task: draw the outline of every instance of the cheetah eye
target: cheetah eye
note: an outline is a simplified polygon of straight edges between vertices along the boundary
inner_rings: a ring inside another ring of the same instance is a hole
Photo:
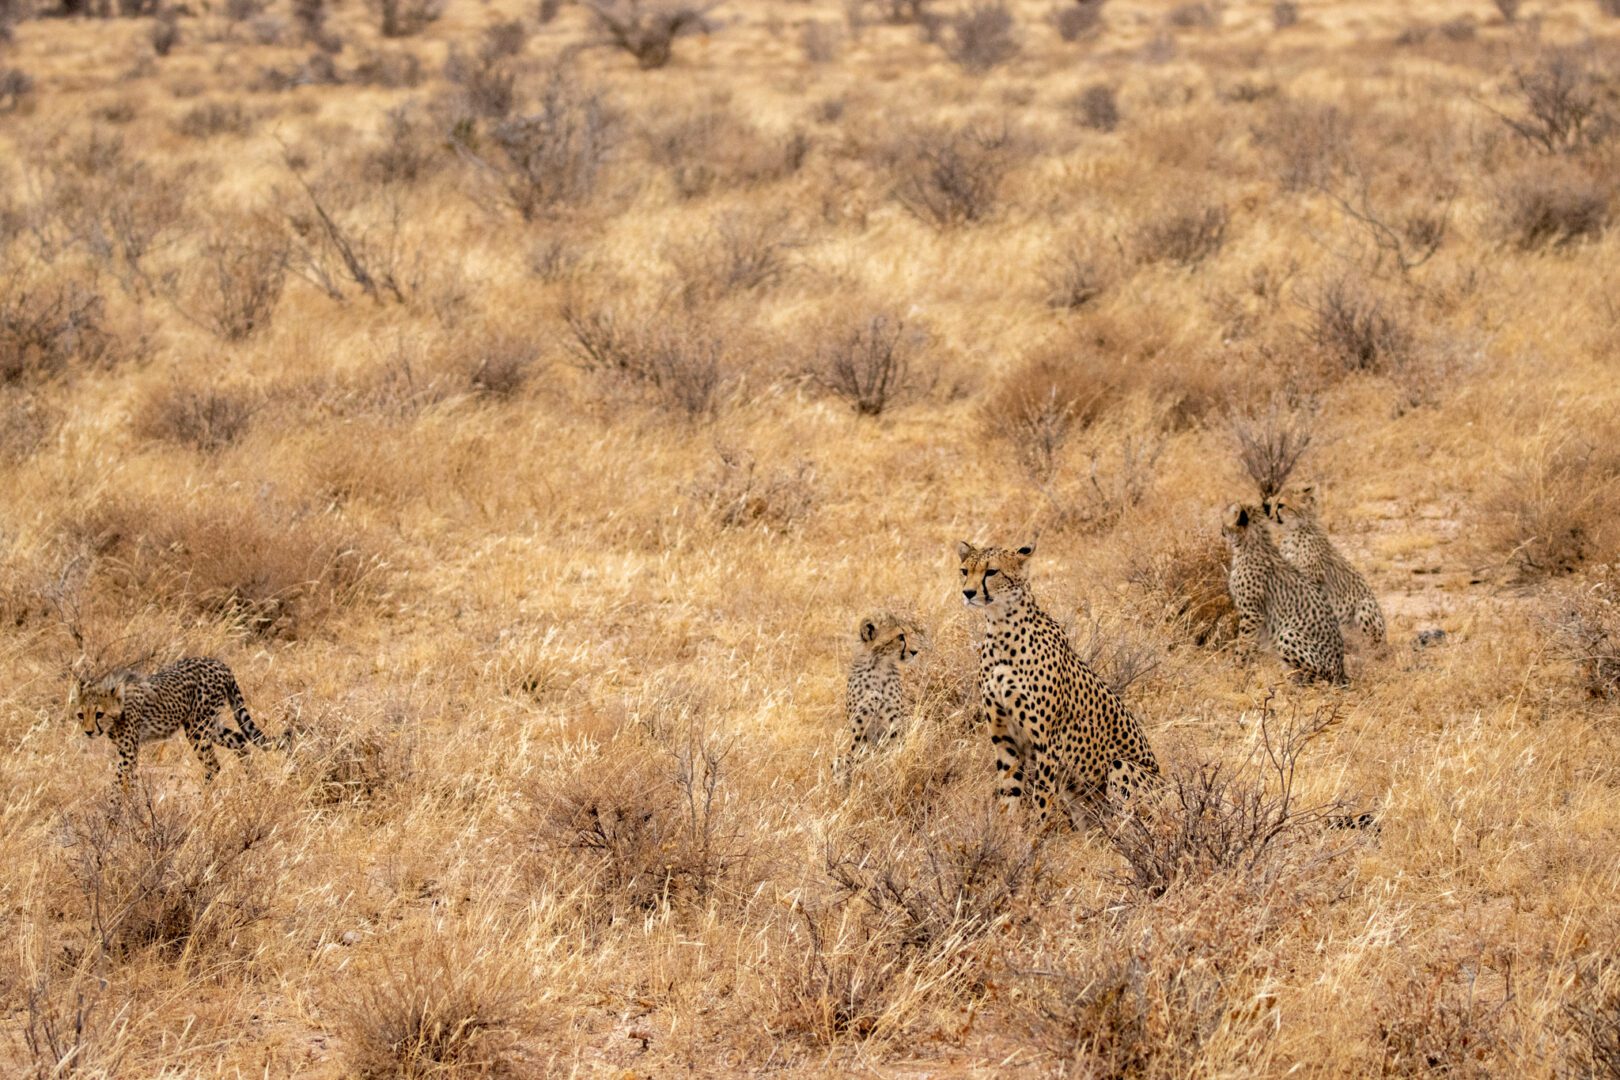
[[[984,574],[985,578],[987,579],[997,575],[1000,571],[993,569],[987,569]]]
[[[961,571],[962,576],[967,576],[969,572],[967,568],[962,568]]]

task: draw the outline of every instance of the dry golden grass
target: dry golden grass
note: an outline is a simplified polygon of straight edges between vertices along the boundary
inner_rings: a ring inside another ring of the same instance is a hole
[[[1510,4],[1397,3],[729,0],[638,57],[610,43],[584,3],[272,0],[68,19],[0,0],[0,862],[0,1074],[38,1076],[1078,1075],[1115,1076],[1620,1075],[1620,795],[1614,566],[1620,564],[1615,189],[1620,164],[1619,23],[1595,0]],[[991,756],[975,710],[973,624],[954,599],[954,541],[1023,542],[1038,533],[1037,594],[1138,711],[1174,786],[1161,817],[1040,837],[986,815]],[[1311,440],[1295,478],[1319,483],[1324,523],[1384,598],[1392,645],[1351,654],[1349,689],[1296,687],[1276,660],[1233,655],[1218,513],[1254,491],[1232,430],[1277,413]],[[180,741],[147,750],[133,799],[115,798],[111,754],[64,716],[70,664],[156,663],[191,652],[227,659],[263,728],[297,732],[293,749],[230,762],[210,790]],[[904,742],[835,777],[851,628],[876,609],[914,610],[929,632]],[[1377,812],[1377,831],[1323,829],[1326,809]]]

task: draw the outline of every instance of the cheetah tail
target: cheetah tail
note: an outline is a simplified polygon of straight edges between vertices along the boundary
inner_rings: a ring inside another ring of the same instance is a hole
[[[270,749],[272,744],[262,731],[256,726],[246,708],[244,699],[238,686],[233,677],[226,685],[226,695],[236,721],[242,733],[253,743],[262,749]]]

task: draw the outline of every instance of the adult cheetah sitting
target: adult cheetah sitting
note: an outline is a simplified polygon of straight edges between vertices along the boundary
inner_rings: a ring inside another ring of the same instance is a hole
[[[1382,646],[1386,637],[1386,625],[1378,600],[1366,580],[1331,543],[1316,515],[1314,487],[1305,486],[1275,497],[1264,504],[1263,511],[1280,528],[1279,548],[1281,555],[1321,587],[1342,627],[1356,626],[1368,642]]]
[[[878,744],[900,735],[906,713],[906,701],[902,686],[900,665],[912,662],[918,654],[924,636],[909,622],[891,615],[881,615],[863,621],[859,629],[859,641],[847,683],[846,712],[851,734],[851,757],[865,746]]]
[[[1025,567],[1034,545],[1013,549],[979,548],[964,540],[957,546],[965,604],[985,612],[985,634],[980,646],[980,684],[999,776],[997,795],[1004,808],[1015,808],[1026,794],[1032,798],[1040,823],[1046,822],[1051,799],[1077,796],[1093,804],[1104,797],[1118,802],[1158,775],[1157,762],[1142,729],[1120,698],[1080,659],[1057,622],[1040,609],[1026,582]]]
[[[289,740],[285,734],[274,744],[257,728],[247,711],[238,685],[228,666],[215,658],[183,658],[146,677],[131,671],[119,671],[91,683],[77,680],[70,689],[68,709],[80,722],[87,738],[106,733],[118,749],[117,775],[121,784],[127,787],[135,767],[140,743],[163,740],[182,728],[203,768],[206,780],[212,780],[220,768],[213,744],[225,745],[245,759],[248,741],[265,750],[273,745],[285,749]],[[228,704],[241,731],[230,730],[215,720],[216,713]]]
[[[1228,586],[1239,617],[1239,642],[1246,652],[1268,638],[1280,656],[1307,676],[1344,682],[1343,643],[1337,620],[1321,588],[1279,553],[1260,510],[1252,505],[1232,505],[1227,512],[1222,531],[1232,552]]]

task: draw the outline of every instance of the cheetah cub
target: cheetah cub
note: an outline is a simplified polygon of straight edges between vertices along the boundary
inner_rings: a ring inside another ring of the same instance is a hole
[[[1316,516],[1314,487],[1303,487],[1269,500],[1263,507],[1265,513],[1279,527],[1280,537],[1278,545],[1281,555],[1322,588],[1342,628],[1357,626],[1365,639],[1376,645],[1383,645],[1386,637],[1385,621],[1378,600],[1366,580],[1332,544]]]
[[[236,680],[226,663],[210,658],[183,658],[146,677],[131,671],[119,671],[93,682],[75,681],[69,693],[69,710],[80,722],[87,738],[106,734],[118,749],[117,773],[120,784],[127,787],[134,771],[140,743],[162,740],[181,728],[203,767],[206,780],[212,780],[220,766],[213,745],[224,745],[246,759],[248,741],[262,749],[287,747],[290,738],[285,734],[273,744],[251,720]],[[228,704],[241,731],[231,730],[215,720],[216,713]]]
[[[1251,505],[1234,505],[1228,509],[1222,530],[1231,552],[1229,590],[1239,616],[1239,644],[1248,652],[1267,638],[1280,656],[1308,677],[1324,678],[1336,683],[1345,681],[1342,637],[1331,607],[1321,588],[1281,555],[1269,532],[1260,509]]]
[[[915,626],[894,616],[882,615],[861,622],[859,640],[848,678],[846,697],[846,712],[851,734],[850,759],[864,747],[881,744],[900,735],[907,712],[907,704],[902,686],[900,666],[915,661],[923,642],[923,635]]]
[[[1039,607],[1026,582],[1025,569],[1034,545],[1013,549],[979,548],[964,540],[958,546],[964,603],[984,613],[985,629],[980,648],[980,685],[999,777],[996,795],[1005,809],[1015,808],[1028,795],[1042,824],[1046,823],[1051,800],[1078,797],[1094,805],[1101,798],[1121,802],[1158,775],[1156,759],[1138,721],[1111,688],[1078,657],[1059,624]]]

